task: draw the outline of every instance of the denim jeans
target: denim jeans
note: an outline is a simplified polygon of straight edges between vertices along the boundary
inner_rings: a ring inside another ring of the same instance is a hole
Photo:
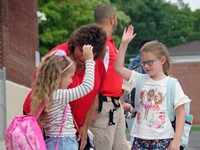
[[[72,137],[70,136],[66,136],[68,137],[47,137],[47,140],[45,141],[47,149],[48,150],[55,150],[56,145],[58,140],[59,140],[58,145],[58,150],[78,150],[78,144],[76,136]]]

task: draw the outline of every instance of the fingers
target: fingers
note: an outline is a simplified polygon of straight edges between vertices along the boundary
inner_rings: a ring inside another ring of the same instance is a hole
[[[127,28],[125,26],[124,30],[124,33],[127,33]]]
[[[78,139],[76,140],[80,141],[81,139],[80,146],[80,150],[84,150],[85,147],[87,143],[86,139],[87,141],[87,137],[86,137],[82,135],[81,134],[80,132],[78,135]]]
[[[83,56],[85,59],[86,60],[94,59],[93,58],[93,46],[91,45],[84,45],[83,48]]]
[[[82,138],[81,141],[80,150],[83,150],[85,147],[87,143],[86,138]]]
[[[80,132],[78,135],[78,139],[76,140],[80,141],[81,137],[81,136]]]
[[[83,47],[83,51],[87,51],[91,50],[92,51],[93,50],[93,46],[91,45],[84,45]]]
[[[129,25],[129,26],[124,28],[124,33],[122,37],[122,40],[126,40],[124,41],[129,40],[133,40],[131,39],[135,38],[136,35],[138,35],[134,33],[134,26],[133,25]]]
[[[134,27],[131,25],[129,25],[127,29],[127,33],[132,34],[134,33]]]

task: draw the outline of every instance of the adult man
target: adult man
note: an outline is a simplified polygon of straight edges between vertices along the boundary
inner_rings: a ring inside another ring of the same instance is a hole
[[[99,103],[95,103],[95,110],[99,112],[96,117],[96,119],[92,125],[91,125],[90,129],[94,135],[95,141],[95,145],[97,150],[127,150],[126,138],[125,131],[125,125],[124,110],[119,100],[123,93],[122,88],[122,78],[115,72],[114,68],[114,64],[117,54],[117,50],[115,46],[114,42],[111,38],[117,26],[117,16],[115,11],[110,5],[104,4],[100,4],[102,5],[97,6],[94,13],[95,23],[103,28],[106,32],[107,36],[107,40],[106,44],[107,52],[104,59],[104,63],[107,74],[103,86],[102,92],[99,96]]]
[[[71,110],[74,118],[77,124],[79,133],[79,140],[81,137],[81,141],[80,150],[82,150],[85,146],[87,138],[87,130],[89,125],[90,111],[88,111],[92,105],[93,102],[97,94],[101,92],[102,82],[103,78],[104,80],[105,71],[103,63],[102,58],[104,58],[105,52],[106,34],[104,30],[102,28],[92,24],[93,25],[84,25],[79,28],[75,31],[73,33],[70,38],[69,42],[64,43],[57,46],[50,51],[53,51],[59,49],[65,51],[68,56],[76,63],[76,69],[75,74],[73,77],[73,83],[69,85],[69,88],[71,88],[81,84],[84,76],[85,70],[85,62],[84,58],[82,54],[82,49],[83,45],[88,44],[92,45],[93,46],[93,50],[95,63],[95,76],[94,89],[89,93],[85,96],[76,101],[70,102]],[[25,103],[24,104],[24,111],[27,115],[30,111],[30,94],[29,94],[26,99]]]

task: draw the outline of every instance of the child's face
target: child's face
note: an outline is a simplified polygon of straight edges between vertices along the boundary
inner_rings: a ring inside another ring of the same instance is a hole
[[[60,86],[59,87],[60,89],[64,89],[68,88],[69,85],[73,82],[72,77],[74,76],[75,70],[74,68],[73,70],[69,72],[65,75],[63,74],[61,78]]]
[[[144,52],[143,54],[142,52],[141,59],[141,64],[148,75],[149,75],[153,78],[157,78],[155,77],[159,76],[159,74],[163,73],[163,68],[162,70],[163,64],[164,63],[161,63],[160,59],[157,58],[153,53],[149,52]]]

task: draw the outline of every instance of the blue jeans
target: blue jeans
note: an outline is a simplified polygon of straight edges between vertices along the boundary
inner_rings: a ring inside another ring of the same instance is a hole
[[[79,145],[78,144],[76,136],[73,137],[69,136],[67,137],[47,137],[47,140],[45,140],[47,150],[55,150],[56,145],[58,140],[59,140],[58,145],[58,150],[78,150]]]

